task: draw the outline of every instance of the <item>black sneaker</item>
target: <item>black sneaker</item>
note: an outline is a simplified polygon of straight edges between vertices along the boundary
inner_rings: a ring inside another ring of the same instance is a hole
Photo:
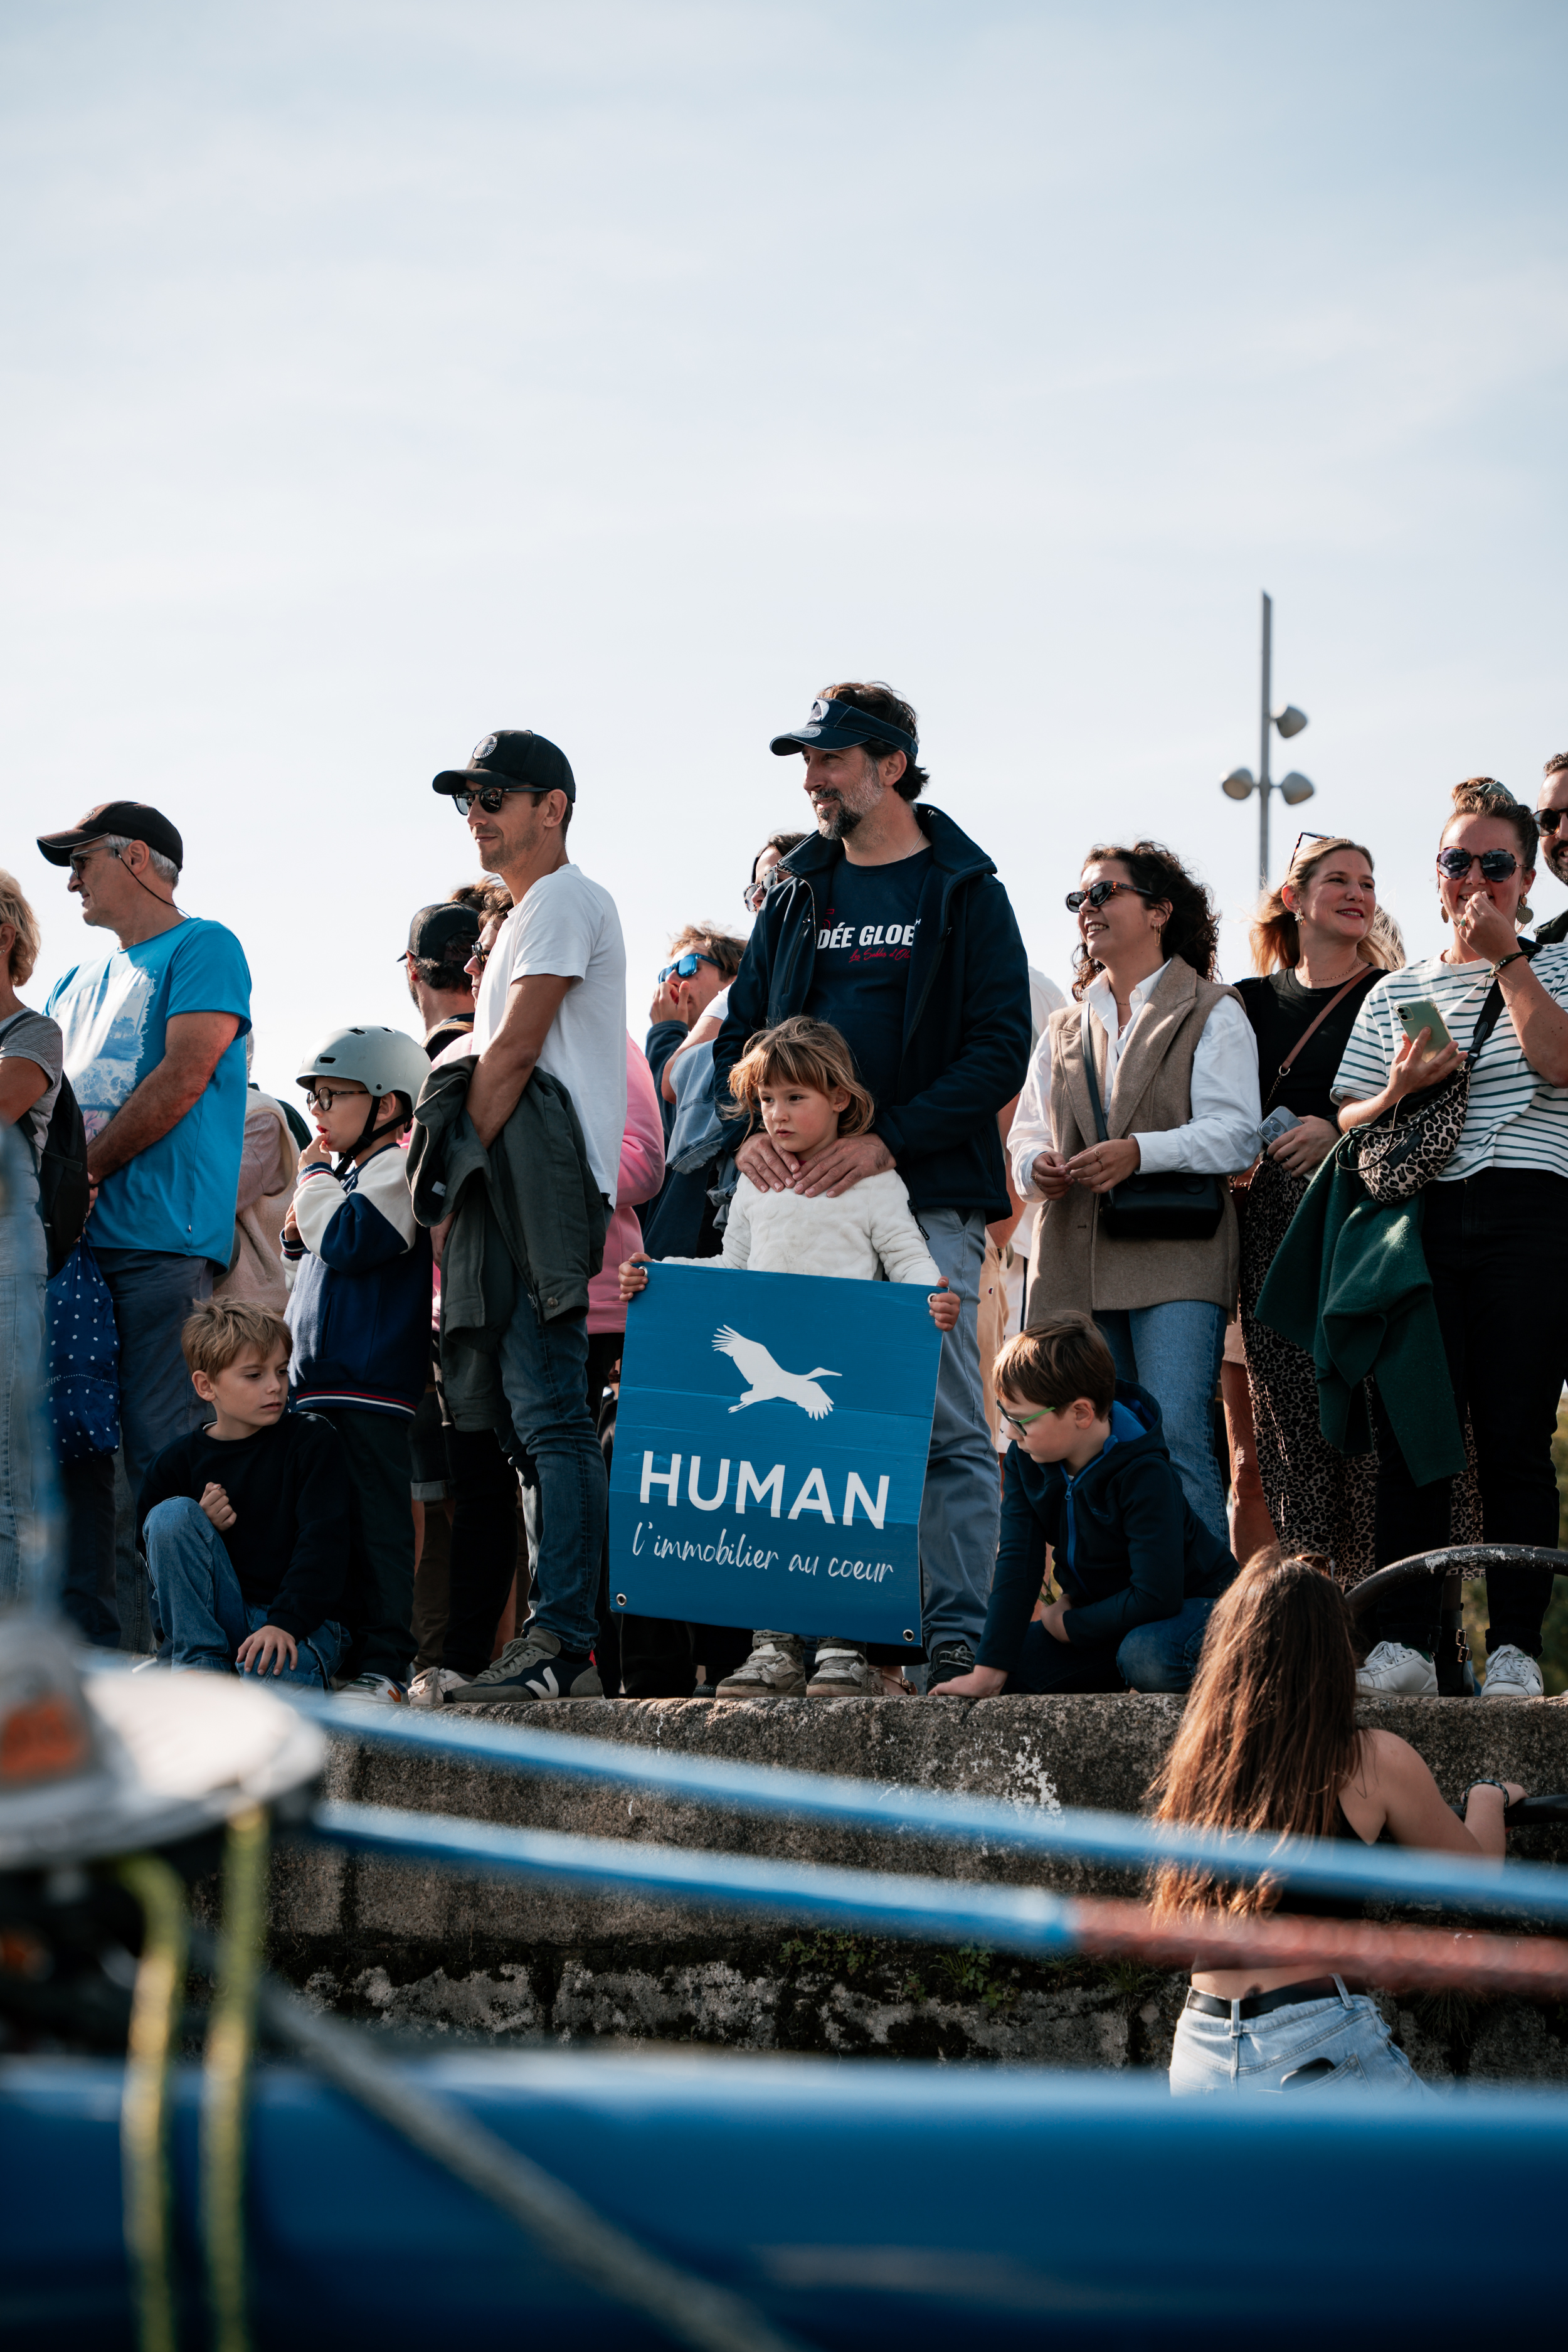
[[[962,1677],[973,1670],[975,1660],[972,1646],[965,1639],[939,1642],[932,1645],[929,1659],[926,1687],[928,1695],[945,1682]]]
[[[603,1698],[604,1693],[598,1671],[591,1656],[563,1652],[557,1636],[541,1628],[531,1628],[505,1646],[500,1655],[471,1681],[447,1695],[447,1706],[529,1704],[567,1698]]]

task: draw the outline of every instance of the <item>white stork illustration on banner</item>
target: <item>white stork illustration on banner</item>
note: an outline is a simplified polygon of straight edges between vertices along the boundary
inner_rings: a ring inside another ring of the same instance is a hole
[[[822,1379],[842,1377],[837,1371],[816,1366],[808,1373],[792,1373],[780,1367],[763,1344],[742,1336],[726,1325],[718,1330],[712,1342],[715,1350],[729,1355],[750,1384],[745,1393],[729,1409],[731,1413],[758,1402],[781,1401],[795,1404],[815,1420],[826,1417],[833,1409],[832,1400],[818,1383]]]

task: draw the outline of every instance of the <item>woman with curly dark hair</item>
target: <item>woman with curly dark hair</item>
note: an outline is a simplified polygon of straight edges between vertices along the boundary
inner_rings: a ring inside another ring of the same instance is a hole
[[[1008,1141],[1019,1196],[1044,1201],[1031,1258],[1026,1324],[1073,1307],[1090,1312],[1110,1343],[1121,1388],[1152,1410],[1195,1515],[1223,1541],[1228,1541],[1225,1498],[1211,1437],[1211,1412],[1226,1319],[1237,1296],[1238,1232],[1225,1178],[1252,1164],[1260,1115],[1255,1035],[1236,992],[1213,979],[1218,923],[1207,891],[1163,845],[1141,841],[1093,849],[1067,903],[1079,923],[1072,1006],[1052,1014],[1037,1051]],[[1147,1185],[1128,1187],[1128,1178],[1173,1178],[1164,1212]]]

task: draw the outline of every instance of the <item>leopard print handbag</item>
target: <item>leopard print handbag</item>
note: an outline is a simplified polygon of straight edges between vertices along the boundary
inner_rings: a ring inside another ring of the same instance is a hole
[[[1500,1017],[1503,1003],[1500,984],[1495,978],[1479,1014],[1469,1049],[1457,1068],[1435,1087],[1396,1102],[1391,1113],[1367,1126],[1351,1129],[1340,1149],[1341,1165],[1358,1174],[1373,1200],[1383,1207],[1403,1203],[1437,1178],[1457,1150],[1465,1123],[1471,1075]]]

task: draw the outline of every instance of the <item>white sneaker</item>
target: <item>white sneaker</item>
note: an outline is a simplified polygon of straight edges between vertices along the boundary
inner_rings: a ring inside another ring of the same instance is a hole
[[[351,1681],[339,1685],[338,1695],[346,1697],[398,1704],[404,1703],[406,1696],[405,1687],[394,1678],[368,1670]]]
[[[1541,1699],[1543,1695],[1543,1682],[1540,1664],[1516,1645],[1508,1643],[1489,1656],[1481,1694],[1482,1697],[1503,1699]]]
[[[1419,1650],[1389,1641],[1378,1642],[1355,1676],[1358,1694],[1389,1696],[1437,1696],[1438,1685],[1435,1666]]]
[[[407,1703],[417,1707],[438,1707],[446,1705],[448,1692],[464,1686],[468,1678],[453,1669],[433,1667],[423,1671],[410,1683],[407,1693]]]

